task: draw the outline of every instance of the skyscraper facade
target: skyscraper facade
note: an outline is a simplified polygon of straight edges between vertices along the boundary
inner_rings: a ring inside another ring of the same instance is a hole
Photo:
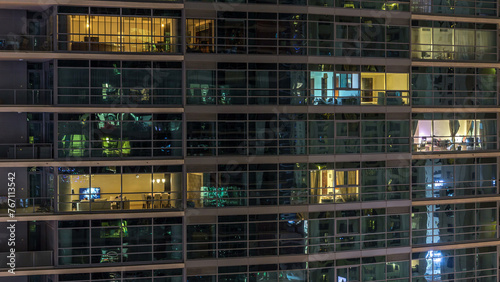
[[[403,282],[452,281],[499,282],[499,149],[498,2],[494,0],[412,0],[408,1],[298,0],[73,1],[0,0],[0,270],[0,281],[18,282],[115,281],[223,282],[292,281],[329,282],[379,281]]]

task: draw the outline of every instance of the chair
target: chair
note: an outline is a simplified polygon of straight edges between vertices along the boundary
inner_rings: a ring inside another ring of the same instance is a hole
[[[162,198],[162,194],[158,193],[155,193],[153,198],[154,199],[153,206],[154,209],[158,209],[161,208]]]
[[[162,196],[162,208],[168,208],[172,207],[170,200],[170,193],[163,193]]]
[[[151,208],[152,198],[151,194],[141,194],[143,201],[143,208],[149,209]]]

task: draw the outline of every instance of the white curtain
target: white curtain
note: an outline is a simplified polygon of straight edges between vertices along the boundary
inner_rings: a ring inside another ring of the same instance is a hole
[[[456,59],[461,60],[474,60],[474,50],[475,42],[474,30],[462,29],[456,29],[455,32]]]

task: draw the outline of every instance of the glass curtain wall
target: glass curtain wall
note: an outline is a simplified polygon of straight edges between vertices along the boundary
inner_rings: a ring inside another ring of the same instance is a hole
[[[497,40],[496,42],[497,30],[496,25],[492,24],[484,24],[445,22],[417,21],[413,21],[412,26],[412,59],[417,59],[471,61],[497,61]]]
[[[58,131],[58,158],[118,158],[141,157],[152,157],[181,156],[182,141],[182,116],[177,114],[109,113],[85,113],[81,114],[59,114]]]
[[[461,68],[439,67],[412,67],[412,106],[483,106],[485,107],[497,105],[498,101],[497,88],[497,70],[494,68]]]
[[[141,9],[99,8],[89,8],[59,7],[58,24],[58,48],[63,51],[94,52],[169,53],[180,53],[180,11],[172,11]]]
[[[455,151],[493,150],[497,148],[497,138],[496,129],[497,127],[496,114],[492,113],[470,114],[446,114],[434,113],[434,119],[428,114],[414,114],[412,123],[413,139],[413,152]]]
[[[58,238],[58,265],[89,265],[116,264],[114,265],[141,263],[170,263],[182,261],[182,218],[176,217],[166,217],[164,218],[129,218],[109,220],[90,220],[62,221],[57,222]],[[93,278],[107,277],[105,272],[101,277],[93,275]]]
[[[294,205],[346,203],[352,202],[409,199],[409,168],[402,167],[394,168],[383,162],[365,162],[361,163],[338,163],[282,164],[252,165],[248,166],[242,165],[236,167],[220,166],[218,171],[208,171],[188,172],[187,177],[187,205],[192,208],[204,208],[237,206]]]
[[[219,216],[212,222],[191,222],[187,227],[187,260],[218,258],[310,254],[320,254],[381,248],[401,247],[409,245],[410,219],[409,214],[395,214],[402,209],[365,209],[361,210],[348,210],[333,212],[295,213]]]
[[[112,166],[108,167],[60,167],[58,177],[58,211],[65,212],[116,211],[146,209],[180,209],[182,205],[182,188],[181,167],[174,166],[168,167],[129,167]]]
[[[364,114],[346,113],[344,114],[282,114],[278,115],[270,114],[219,114],[217,120],[187,122],[187,156],[233,155],[258,155],[269,154],[278,155],[335,154],[377,153],[385,152],[390,153],[409,152],[409,140],[408,121],[401,120],[401,116],[390,116],[386,119],[385,114]]]
[[[58,67],[57,96],[58,104],[71,105],[93,104],[102,105],[167,105],[178,106],[182,105],[182,64],[178,62],[123,61],[110,61],[58,60]]]
[[[391,25],[386,24],[386,18],[332,16],[311,14],[302,14],[235,12],[220,12],[212,18],[186,18],[186,51],[190,53],[252,54],[304,56],[335,56],[409,58],[409,28],[406,23],[391,20]]]

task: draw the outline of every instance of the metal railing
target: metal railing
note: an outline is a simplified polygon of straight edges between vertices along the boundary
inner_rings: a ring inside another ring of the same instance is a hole
[[[52,90],[48,89],[0,89],[0,105],[52,105]]]
[[[9,34],[7,35],[0,35],[0,51],[52,51],[52,37],[47,35],[21,35]]]
[[[0,144],[0,158],[7,159],[49,159],[53,158],[53,144],[49,143],[35,143],[31,144]]]
[[[16,214],[27,214],[50,213],[54,212],[54,197],[34,197],[28,198],[16,197],[15,202],[16,210]],[[8,216],[7,210],[9,207],[9,199],[5,196],[0,196],[0,212],[2,212],[2,216]]]
[[[71,95],[58,94],[58,104],[71,105],[83,105],[85,104],[100,105],[172,105],[177,106],[182,105],[182,95],[177,95],[180,89],[166,89],[156,88],[152,91],[149,89],[129,89],[117,88],[112,91],[106,92],[106,95],[102,94],[94,95],[74,95],[74,93],[78,93],[82,88],[75,89]],[[171,91],[172,94],[168,93]]]
[[[15,252],[16,260],[16,268],[25,267],[35,267],[52,266],[54,265],[53,260],[53,251],[34,251],[30,252]],[[7,256],[11,255],[9,252],[0,253],[0,262],[1,268],[8,268],[9,259]]]

